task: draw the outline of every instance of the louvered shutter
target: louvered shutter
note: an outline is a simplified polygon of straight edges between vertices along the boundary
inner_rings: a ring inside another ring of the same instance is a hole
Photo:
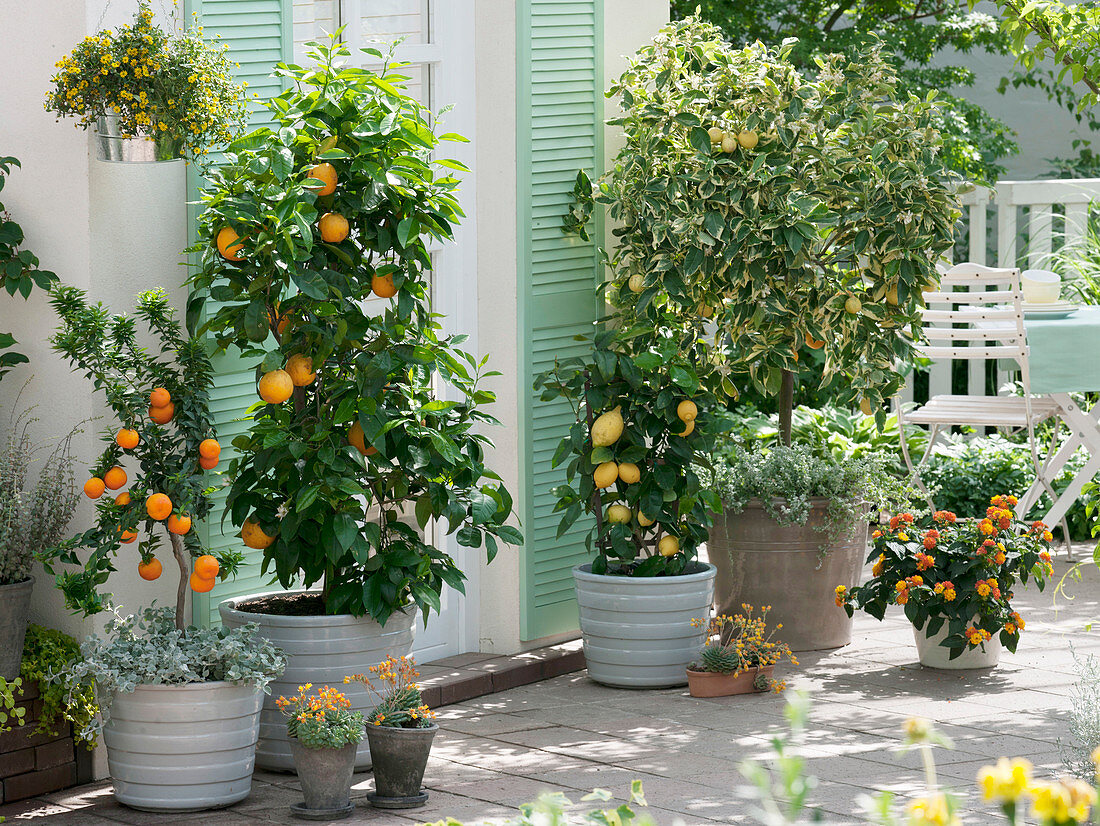
[[[544,403],[531,388],[534,376],[553,365],[555,358],[583,354],[591,347],[574,340],[575,335],[592,332],[597,312],[596,292],[597,262],[595,243],[562,234],[561,223],[570,203],[578,168],[594,176],[602,164],[602,16],[600,0],[524,0],[520,5],[517,47],[518,108],[520,336],[525,348],[521,384],[525,495],[522,507],[527,541],[521,568],[522,605],[521,634],[525,641],[576,629],[577,617],[571,567],[590,558],[583,539],[591,523],[580,519],[564,537],[555,537],[560,515],[555,513],[551,489],[564,481],[562,468],[551,468],[552,454],[575,418],[569,405],[562,401]],[[601,237],[603,227],[597,226],[592,238]]]
[[[248,82],[252,128],[270,124],[268,112],[258,101],[278,95],[283,89],[281,80],[271,76],[276,62],[292,60],[292,0],[191,0],[187,8],[188,17],[195,11],[207,37],[220,36],[220,42],[229,44],[231,60],[240,66],[235,71],[236,78]],[[207,520],[198,528],[204,544],[215,552],[225,547],[245,552],[245,564],[237,578],[219,584],[208,594],[194,594],[193,621],[199,626],[219,625],[218,603],[227,598],[266,589],[269,578],[260,576],[261,552],[245,548],[229,521],[222,522],[225,494],[220,492],[214,495],[214,508]],[[229,446],[233,438],[247,430],[248,422],[242,419],[248,407],[258,400],[253,369],[231,352],[214,357],[216,376],[211,395],[211,408],[223,450],[219,469],[224,469],[235,454]],[[202,181],[193,167],[187,180],[192,202],[197,200]],[[194,221],[192,216],[191,234],[194,238]]]

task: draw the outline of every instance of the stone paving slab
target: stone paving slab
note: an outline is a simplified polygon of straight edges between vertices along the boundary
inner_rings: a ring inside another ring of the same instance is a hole
[[[785,698],[780,694],[697,700],[682,689],[642,692],[607,689],[578,672],[448,705],[439,710],[441,728],[425,779],[432,798],[424,809],[397,813],[370,809],[364,797],[373,787],[369,773],[356,775],[353,793],[358,808],[348,824],[407,826],[453,817],[471,823],[501,823],[542,790],[562,791],[576,801],[595,786],[626,796],[631,780],[642,779],[652,815],[660,825],[751,824],[751,794],[737,768],[744,759],[766,760],[772,753],[771,737],[784,730]],[[1002,824],[1001,816],[977,801],[973,782],[978,769],[1001,755],[1027,756],[1043,775],[1061,772],[1059,740],[1066,737],[1074,680],[1073,654],[1100,653],[1100,630],[1085,630],[1100,614],[1100,573],[1084,567],[1082,581],[1066,583],[1066,596],[1029,589],[1017,596],[1028,624],[1018,654],[1004,655],[999,669],[960,673],[929,671],[917,665],[911,629],[899,613],[881,623],[857,616],[853,644],[838,651],[807,653],[785,674],[791,688],[809,692],[814,704],[798,752],[819,781],[810,798],[832,824],[862,823],[856,800],[877,787],[895,792],[900,807],[925,790],[919,755],[901,750],[901,725],[912,715],[927,715],[956,743],[953,751],[938,750],[938,777],[964,797],[964,824]],[[115,804],[107,781],[0,808],[7,822],[102,826],[122,824],[205,824],[253,826],[296,822],[287,807],[301,798],[295,776],[260,772],[254,777],[252,797],[225,811],[166,816],[137,812]],[[492,673],[500,665],[481,655],[464,655],[438,665],[439,673]]]

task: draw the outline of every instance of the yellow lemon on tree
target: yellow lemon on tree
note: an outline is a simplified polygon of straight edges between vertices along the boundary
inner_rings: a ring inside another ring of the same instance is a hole
[[[599,416],[593,423],[591,433],[593,446],[597,447],[613,445],[623,433],[624,423],[621,413],[621,406],[616,406],[614,409]]]
[[[682,437],[686,437],[690,435],[694,430],[695,424],[695,420],[693,419],[685,422],[685,429],[681,432],[675,435]]]
[[[694,421],[698,414],[698,409],[696,404],[692,400],[685,399],[678,404],[677,409],[677,416],[684,422]]]
[[[259,380],[259,394],[264,401],[271,404],[281,404],[291,397],[295,385],[290,375],[284,370],[278,369],[267,373]]]
[[[262,529],[258,523],[250,520],[246,520],[241,531],[242,540],[247,547],[262,550],[267,548],[275,541],[275,537],[267,535]]]
[[[610,486],[614,484],[618,478],[618,466],[616,462],[612,461],[608,461],[600,464],[595,470],[593,476],[596,487],[602,489]]]
[[[655,520],[649,518],[639,509],[636,514],[637,520],[640,526],[645,527],[650,526],[654,524]]]
[[[671,535],[666,535],[658,542],[658,551],[662,557],[670,557],[679,552],[680,548],[679,539]]]
[[[323,184],[322,188],[315,191],[318,196],[323,196],[331,194],[335,191],[337,184],[337,174],[335,169],[331,163],[323,162],[313,167],[309,172],[307,177],[317,180]]]
[[[726,134],[722,139],[720,145],[721,151],[724,153],[731,153],[739,146],[737,139],[732,135]]]
[[[627,462],[618,464],[618,479],[626,484],[636,484],[640,479],[640,470],[636,464]]]
[[[737,133],[737,141],[740,146],[747,150],[751,150],[755,148],[759,142],[759,136],[754,130],[745,130]]]
[[[725,136],[726,133],[720,127],[713,126],[708,129],[708,134],[711,144],[720,144]]]
[[[862,308],[862,303],[859,298],[850,295],[846,300],[844,305],[845,311],[851,314],[858,314]]]
[[[607,511],[607,518],[610,523],[615,524],[624,524],[629,522],[632,517],[632,512],[630,508],[621,504],[612,504]]]
[[[645,287],[645,277],[639,273],[633,273],[628,280],[628,287],[630,291],[636,294],[642,292]]]
[[[311,357],[303,354],[295,354],[290,357],[287,362],[284,369],[291,379],[294,386],[299,387],[307,386],[313,383],[316,378],[316,373],[313,369],[313,361]]]

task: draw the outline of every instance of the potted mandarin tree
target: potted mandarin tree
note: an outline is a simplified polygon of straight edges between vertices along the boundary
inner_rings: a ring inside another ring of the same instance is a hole
[[[598,181],[593,194],[616,223],[617,248],[608,254],[613,302],[629,317],[653,318],[674,309],[710,319],[718,388],[734,401],[750,388],[777,401],[782,442],[789,445],[796,374],[830,394],[838,404],[857,405],[884,423],[883,403],[904,380],[895,365],[913,360],[913,324],[918,318],[922,290],[936,282],[935,262],[951,247],[957,211],[954,183],[939,154],[940,138],[932,126],[933,100],[906,99],[897,91],[896,72],[874,46],[855,57],[825,57],[815,77],[804,76],[789,59],[796,44],[732,46],[716,27],[691,17],[671,24],[637,54],[610,91],[620,98],[625,143],[612,168]],[[791,581],[808,581],[816,574],[818,537],[810,527],[797,556],[788,558],[766,542],[770,518],[757,501],[734,518],[720,517],[714,532],[724,549],[754,545],[750,570],[733,572],[747,583],[766,567],[800,566]],[[784,625],[795,610],[818,614],[835,610],[827,588],[813,602],[796,586],[785,603],[773,602],[773,617]],[[767,603],[749,587],[738,592],[737,602]],[[847,577],[855,582],[859,553],[846,555]],[[711,561],[729,569],[728,553],[718,552]],[[810,639],[800,647],[836,645],[836,641]],[[571,221],[583,221],[587,205],[581,203]],[[812,360],[817,368],[797,374],[798,367]],[[727,604],[730,594],[719,591],[718,604]],[[866,530],[862,517],[850,532]]]
[[[264,688],[286,665],[280,652],[256,634],[255,625],[240,629],[199,629],[187,623],[188,591],[209,592],[218,576],[229,577],[240,562],[240,553],[205,554],[191,523],[210,512],[207,470],[218,461],[207,395],[214,378],[204,340],[183,335],[163,290],[149,290],[138,297],[136,312],[159,349],[151,353],[139,344],[136,318],[110,314],[103,305],[89,305],[79,288],[55,287],[50,301],[62,321],[52,345],[102,393],[119,423],[103,434],[105,447],[83,489],[98,504],[95,525],[41,555],[48,572],[54,574],[67,606],[90,615],[112,607],[112,594],[102,591],[121,559],[145,580],[157,580],[164,570],[159,554],[164,539],[179,572],[175,608],[146,608],[141,618],[117,616],[106,625],[106,639],[93,635],[82,646],[83,659],[72,666],[70,682],[95,684],[102,695],[101,714],[88,730],[102,728],[116,799],[132,807],[160,811],[177,811],[228,805],[249,796]]]
[[[192,319],[223,348],[236,347],[256,368],[259,398],[249,433],[233,441],[241,457],[231,464],[227,512],[246,545],[262,552],[262,568],[284,588],[314,588],[227,601],[220,608],[230,626],[255,619],[290,655],[287,680],[330,684],[370,662],[409,653],[416,613],[438,610],[444,585],[461,590],[464,576],[450,555],[431,544],[424,532],[432,522],[466,548],[484,547],[491,561],[502,543],[522,542],[519,531],[505,523],[512,513],[512,497],[484,462],[492,394],[479,386],[486,362],[458,349],[463,337],[444,337],[430,307],[430,242],[448,240],[460,215],[452,161],[433,157],[442,139],[459,140],[455,135],[437,135],[432,114],[403,91],[404,78],[388,68],[381,74],[344,65],[349,52],[334,40],[310,47],[319,64],[309,69],[279,66],[291,88],[268,103],[275,124],[231,143],[222,165],[211,173],[200,230],[202,267],[193,276]],[[273,724],[260,750],[261,766],[288,770],[294,766],[281,727]],[[370,698],[358,683],[347,690],[354,710],[368,711]],[[356,766],[370,767],[369,747],[362,743]],[[200,321],[207,297],[217,302]]]

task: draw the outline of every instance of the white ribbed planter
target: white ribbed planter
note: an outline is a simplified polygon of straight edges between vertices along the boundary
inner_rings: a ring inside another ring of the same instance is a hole
[[[103,737],[116,800],[128,806],[146,811],[171,812],[197,811],[228,806],[245,799],[250,794],[263,691],[251,685],[238,686],[226,681],[177,685],[139,685],[134,692],[114,695]]]
[[[959,670],[991,668],[998,666],[1002,646],[996,635],[976,648],[969,648],[953,660],[949,659],[951,650],[939,644],[949,634],[949,623],[945,623],[935,635],[929,636],[926,629],[919,630],[914,626],[913,630],[919,661],[925,667],[947,670]]]
[[[686,667],[698,654],[704,640],[705,629],[693,627],[691,620],[709,617],[713,596],[715,567],[696,561],[688,574],[672,577],[630,577],[592,574],[590,564],[575,566],[573,570],[588,674],[595,681],[612,686],[632,688],[653,688],[678,686],[687,684]]]
[[[227,627],[236,628],[250,622],[258,623],[260,634],[270,640],[286,654],[287,666],[283,674],[270,684],[271,692],[266,698],[261,716],[260,737],[256,755],[256,767],[277,771],[294,772],[294,763],[286,731],[286,719],[274,705],[278,697],[295,695],[300,684],[313,683],[315,687],[330,685],[345,693],[353,709],[367,713],[376,704],[361,683],[343,684],[344,676],[363,673],[389,656],[404,656],[411,651],[415,633],[415,611],[393,614],[384,628],[371,618],[346,615],[324,616],[287,616],[246,612],[236,609],[239,603],[261,596],[257,594],[223,601],[219,606],[222,621]],[[365,737],[359,744],[356,759],[356,770],[361,771],[371,767],[369,746]]]

